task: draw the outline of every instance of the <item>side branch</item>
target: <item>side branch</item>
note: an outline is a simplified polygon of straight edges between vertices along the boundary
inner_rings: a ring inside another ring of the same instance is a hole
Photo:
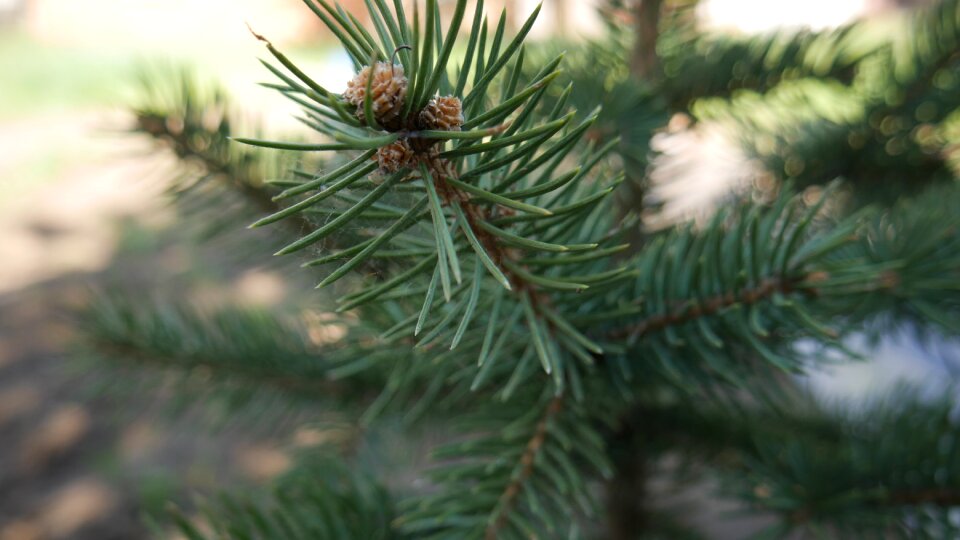
[[[155,139],[168,142],[176,156],[181,159],[192,159],[198,161],[206,172],[224,179],[227,185],[235,189],[253,205],[268,214],[273,214],[282,209],[263,188],[253,185],[253,179],[238,174],[225,159],[220,158],[206,151],[213,144],[199,145],[182,130],[172,130],[163,116],[137,114],[137,119],[140,130]],[[298,230],[313,230],[313,223],[299,215],[291,225]]]
[[[887,505],[897,506],[906,505],[912,506],[917,505],[932,505],[947,508],[960,507],[960,490],[945,488],[938,489],[895,491],[891,493],[881,502]]]
[[[800,284],[818,276],[808,274],[796,278],[776,277],[767,278],[756,286],[715,296],[702,302],[686,301],[679,307],[667,313],[652,315],[630,326],[611,331],[608,335],[611,339],[636,338],[674,326],[681,325],[701,317],[713,315],[724,309],[738,304],[751,305],[771,297],[776,293],[787,294],[801,290],[811,295],[817,295],[817,290],[811,287],[800,288]]]
[[[885,509],[893,507],[933,506],[941,508],[955,508],[960,506],[960,491],[947,488],[938,489],[892,491],[866,502]],[[788,518],[791,523],[801,525],[816,520],[817,511],[808,507],[802,507],[790,513]]]
[[[563,395],[550,399],[543,416],[536,426],[533,435],[528,442],[519,462],[520,468],[499,498],[495,518],[488,526],[485,533],[486,540],[496,540],[498,533],[507,521],[507,514],[515,502],[522,489],[525,482],[532,474],[535,460],[545,442],[549,421],[563,409]]]
[[[186,371],[200,369],[222,374],[225,378],[250,387],[271,387],[284,392],[289,392],[305,396],[331,396],[340,395],[340,388],[329,379],[309,379],[300,374],[281,375],[265,370],[255,369],[239,364],[225,365],[224,363],[200,357],[182,357],[183,362],[172,362],[158,355],[148,353],[133,345],[113,343],[97,339],[89,343],[95,351],[119,362],[127,362],[164,369]]]

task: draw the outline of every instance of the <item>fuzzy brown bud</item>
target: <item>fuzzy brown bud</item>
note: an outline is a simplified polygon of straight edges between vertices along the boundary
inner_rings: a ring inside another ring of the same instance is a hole
[[[424,129],[429,129],[449,131],[459,131],[464,122],[461,102],[459,98],[450,96],[432,98],[420,113],[419,120]]]
[[[384,62],[378,62],[374,64],[371,85],[371,100],[372,108],[376,121],[381,125],[385,125],[396,119],[401,113],[408,86],[408,81],[404,74],[403,66]],[[366,66],[351,80],[347,84],[347,88],[342,95],[344,99],[357,107],[357,116],[364,121],[364,104],[366,97],[366,87],[371,75],[371,66]]]
[[[381,173],[394,173],[405,167],[409,168],[415,166],[416,154],[406,139],[400,139],[395,142],[380,148],[377,152],[374,158],[378,162]]]

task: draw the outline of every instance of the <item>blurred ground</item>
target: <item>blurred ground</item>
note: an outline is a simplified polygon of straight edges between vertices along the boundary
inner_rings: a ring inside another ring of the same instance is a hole
[[[146,290],[162,289],[168,280],[182,280],[189,264],[211,262],[163,244],[162,231],[170,212],[158,194],[162,186],[155,174],[159,158],[146,156],[143,142],[107,131],[122,125],[123,118],[106,110],[0,123],[0,147],[15,151],[0,163],[4,191],[0,210],[0,442],[0,540],[79,539],[131,539],[145,537],[140,513],[159,511],[166,500],[177,495],[172,486],[186,482],[186,491],[204,491],[266,479],[285,469],[287,457],[277,449],[277,435],[229,429],[214,435],[199,419],[188,416],[173,422],[158,422],[155,397],[137,399],[98,395],[98,374],[80,374],[66,361],[74,340],[68,315],[92,287],[141,286]],[[251,301],[268,302],[282,300],[283,288],[265,272],[244,272],[225,280],[223,288]],[[7,182],[27,163],[43,157],[30,154],[51,147],[67,147],[61,162],[28,183]]]

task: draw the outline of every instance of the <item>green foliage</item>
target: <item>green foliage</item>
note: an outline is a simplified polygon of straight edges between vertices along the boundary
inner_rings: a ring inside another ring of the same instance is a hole
[[[924,403],[915,391],[897,391],[869,409],[869,414],[823,410],[808,414],[808,418],[796,418],[796,413],[784,407],[771,416],[741,411],[733,418],[723,418],[728,422],[809,424],[809,416],[821,415],[822,421],[834,425],[834,437],[804,437],[786,438],[754,428],[752,440],[735,450],[738,464],[727,472],[728,486],[756,508],[771,510],[783,516],[783,523],[769,530],[771,537],[779,537],[791,531],[826,532],[837,537],[856,535],[866,530],[883,531],[890,538],[942,538],[958,534],[955,520],[949,517],[949,508],[957,505],[954,492],[948,486],[956,485],[960,467],[954,447],[957,427],[952,402],[946,398]]]
[[[166,302],[150,302],[130,296],[122,298],[115,294],[108,300],[98,301],[83,314],[84,344],[90,355],[102,355],[122,360],[118,367],[148,367],[157,372],[176,375],[177,381],[171,386],[191,389],[190,401],[219,399],[230,410],[263,408],[268,398],[286,410],[294,401],[315,400],[322,397],[330,402],[336,402],[344,389],[333,385],[330,380],[336,353],[312,342],[310,338],[311,326],[289,314],[285,316],[254,310],[231,307],[202,311],[191,305]],[[316,321],[311,328],[316,335],[330,329]],[[325,362],[317,362],[321,355],[331,355]],[[341,331],[339,326],[332,331]]]
[[[952,335],[959,330],[960,306],[955,292],[960,281],[960,218],[956,211],[960,198],[960,190],[953,186],[934,187],[916,198],[902,201],[892,209],[877,214],[859,236],[857,244],[838,254],[833,262],[825,264],[824,269],[846,294],[856,291],[886,291],[881,294],[867,294],[867,301],[844,308],[852,316],[859,314],[880,314],[888,323],[909,322],[918,327],[928,327]],[[869,278],[862,273],[862,262],[873,269]]]
[[[957,523],[947,515],[957,507],[955,486],[958,467],[955,445],[956,427],[955,402],[945,396],[933,396],[919,388],[898,387],[864,408],[825,405],[806,392],[779,388],[754,391],[762,402],[741,398],[690,405],[673,400],[638,411],[632,422],[648,433],[657,433],[658,445],[644,448],[650,460],[670,455],[702,468],[706,463],[719,475],[719,492],[745,502],[750,512],[778,516],[777,522],[755,537],[776,538],[813,535],[829,537],[940,538],[954,536]]]
[[[631,74],[629,51],[633,34],[621,26],[612,26],[607,34],[584,43],[564,41],[552,42],[536,47],[531,55],[537,60],[533,66],[562,53],[564,57],[563,73],[559,76],[566,86],[563,90],[556,88],[549,89],[544,99],[553,103],[563,98],[580,116],[593,109],[599,103],[601,107],[597,122],[588,133],[588,139],[598,145],[619,141],[617,147],[622,159],[627,162],[627,171],[643,171],[647,165],[648,150],[654,133],[667,123],[669,116],[668,104],[655,89],[652,81],[639,80]]]
[[[799,29],[776,30],[755,36],[733,36],[718,32],[704,32],[696,28],[692,14],[685,12],[693,7],[678,7],[663,22],[663,30],[657,45],[663,72],[663,88],[676,108],[684,108],[697,99],[728,96],[744,88],[763,93],[784,81],[807,78],[848,83],[854,78],[859,63],[883,47],[882,29],[872,24],[856,23],[821,32]]]
[[[96,343],[108,344],[112,347],[128,347],[132,352],[152,351],[156,357],[178,359],[186,369],[205,368],[222,370],[226,374],[245,374],[255,381],[267,374],[277,374],[277,370],[285,370],[292,383],[304,383],[312,379],[323,381],[323,374],[315,360],[315,353],[306,336],[307,332],[297,321],[282,321],[274,319],[268,313],[246,312],[232,310],[206,315],[188,307],[172,308],[166,305],[150,306],[140,299],[135,302],[129,299],[124,303],[114,301],[95,304],[89,312],[87,335]]]
[[[853,154],[839,143],[910,100],[880,99],[876,89],[936,87],[931,65],[951,57],[948,25],[931,24],[958,4],[950,0],[919,16],[909,28],[936,32],[938,47],[908,49],[861,41],[861,22],[831,33],[776,34],[746,40],[682,34],[697,45],[686,52],[670,40],[681,39],[682,19],[665,20],[662,79],[635,85],[625,52],[628,33],[612,29],[611,35],[570,54],[571,70],[561,75],[562,54],[525,48],[536,10],[512,38],[506,35],[506,17],[489,26],[480,1],[451,3],[451,17],[441,17],[437,0],[418,1],[408,17],[401,2],[366,2],[373,29],[326,0],[305,3],[338,36],[359,72],[341,95],[320,85],[261,35],[274,63],[263,62],[279,82],[268,85],[302,106],[310,140],[235,138],[223,119],[211,130],[188,89],[163,110],[179,111],[183,124],[196,132],[183,140],[166,126],[145,131],[171,141],[181,157],[202,157],[226,186],[266,203],[254,227],[299,220],[277,255],[305,254],[305,267],[320,267],[319,298],[335,290],[337,314],[325,314],[344,334],[331,342],[309,341],[312,328],[277,316],[232,312],[210,315],[188,307],[103,304],[89,320],[89,341],[104,355],[211,374],[214,381],[278,389],[305,398],[365,408],[354,416],[359,427],[400,415],[405,425],[452,418],[458,434],[443,434],[426,482],[375,487],[351,474],[302,472],[280,483],[274,503],[215,504],[207,518],[217,531],[213,537],[181,518],[181,531],[194,538],[575,538],[601,535],[600,488],[632,471],[625,461],[675,454],[692,455],[711,470],[733,472],[733,496],[781,517],[772,537],[799,527],[903,533],[946,530],[959,501],[952,453],[926,459],[923,448],[945,445],[956,429],[945,412],[949,404],[878,408],[863,418],[839,418],[782,389],[793,387],[791,377],[827,358],[853,356],[845,349],[845,338],[879,322],[908,323],[947,334],[960,316],[959,189],[952,183],[888,206],[849,211],[850,190],[835,175],[854,181],[893,177],[876,153],[880,138]],[[640,181],[653,135],[678,109],[752,128],[745,140],[784,160],[785,177],[798,177],[765,202],[749,199],[719,209],[711,219],[654,233],[641,229],[642,219],[615,204],[612,193],[625,176]],[[263,164],[260,149],[334,154],[323,164],[304,159],[286,179],[267,184],[246,173]],[[891,504],[916,475],[918,489],[937,488],[922,504]],[[931,179],[900,177],[890,190],[903,194]],[[883,440],[884,429],[917,441],[901,446]],[[901,171],[915,171],[905,155],[889,154]],[[817,344],[817,354],[799,350],[801,340]]]
[[[960,37],[956,29],[960,14],[960,2],[946,0],[922,10],[885,31],[893,38],[870,54],[858,55],[854,66],[856,75],[846,86],[820,78],[773,93],[770,98],[751,93],[734,98],[731,111],[716,102],[700,111],[700,118],[713,118],[718,111],[743,134],[746,145],[776,176],[795,179],[801,185],[823,183],[839,176],[856,186],[858,199],[891,202],[907,188],[916,193],[930,183],[950,180],[954,177],[943,159],[952,143],[944,137],[948,130],[948,117],[959,105],[953,76],[956,46]],[[855,23],[855,27],[876,33],[886,28],[871,28],[871,23]]]
[[[226,91],[215,84],[200,82],[192,71],[186,68],[156,68],[140,71],[141,103],[133,109],[135,120],[133,132],[149,136],[156,146],[172,152],[177,159],[168,175],[171,179],[169,191],[183,215],[208,214],[211,208],[218,208],[217,217],[204,219],[205,232],[209,234],[234,227],[252,211],[275,211],[276,207],[265,187],[265,181],[278,166],[279,160],[261,151],[232,144],[230,138],[239,121],[241,129],[256,129],[256,126],[247,126]]]
[[[430,479],[442,488],[437,495],[411,499],[406,513],[396,522],[400,529],[417,538],[483,538],[579,537],[581,533],[575,521],[570,520],[570,511],[595,518],[599,510],[590,491],[590,476],[610,476],[614,473],[605,455],[603,439],[593,426],[603,426],[605,406],[613,405],[600,398],[590,403],[572,403],[533,388],[528,388],[505,407],[489,408],[459,418],[459,426],[469,437],[441,446],[433,454],[442,464],[428,472]],[[470,493],[470,497],[451,497],[451,493]]]
[[[348,470],[329,459],[321,460],[313,459],[299,466],[276,482],[271,497],[226,495],[205,505],[200,513],[205,526],[199,526],[187,516],[178,513],[175,518],[179,531],[190,540],[260,539],[267,540],[282,538],[291,540],[360,538],[374,540],[400,539],[405,537],[392,532],[389,526],[394,510],[385,490],[371,479],[357,472]]]
[[[483,2],[477,3],[471,42],[457,64],[468,67],[453,73],[447,65],[467,2],[458,1],[449,30],[442,36],[435,2],[427,2],[425,27],[411,26],[381,5],[369,13],[404,35],[413,36],[412,48],[395,51],[401,63],[388,68],[394,82],[402,69],[406,97],[400,118],[374,112],[375,70],[351,84],[367,86],[362,105],[322,88],[268,42],[266,47],[289,74],[267,64],[283,83],[278,89],[286,95],[308,97],[305,113],[320,133],[338,142],[331,144],[295,144],[240,138],[250,145],[283,149],[357,151],[361,155],[346,167],[322,175],[279,196],[307,196],[255,224],[263,225],[324,204],[335,217],[279,251],[283,254],[300,251],[354,223],[383,215],[388,225],[364,232],[368,237],[341,252],[346,260],[319,284],[331,285],[365,260],[386,252],[409,261],[416,275],[400,274],[387,282],[377,281],[340,299],[342,310],[358,307],[400,287],[426,290],[415,329],[419,348],[443,339],[452,347],[486,339],[488,324],[477,324],[475,314],[489,312],[494,297],[503,298],[503,312],[522,310],[524,315],[510,327],[495,329],[490,341],[511,332],[533,332],[533,348],[545,374],[551,374],[556,393],[562,393],[575,361],[562,352],[568,345],[549,336],[555,329],[570,328],[563,313],[546,306],[549,291],[580,291],[621,278],[627,269],[602,274],[574,272],[571,265],[523,266],[520,260],[545,254],[589,252],[613,241],[602,236],[609,227],[605,200],[619,180],[603,173],[603,150],[587,152],[578,160],[586,166],[570,171],[565,166],[566,157],[579,153],[576,143],[596,120],[595,113],[578,122],[564,111],[564,98],[552,104],[540,102],[556,73],[560,57],[548,62],[533,76],[523,77],[523,38],[535,20],[536,10],[509,44],[503,41],[504,21],[500,22],[488,44],[482,17]],[[334,8],[324,2],[310,5],[340,37],[359,66],[371,59],[389,58],[396,40],[381,32],[380,42],[363,35]],[[452,90],[454,79],[461,93],[454,96],[463,107],[463,130],[438,129],[424,123],[422,111],[437,89]],[[414,155],[399,167],[384,162],[396,143],[411,148]],[[371,149],[376,149],[382,176],[364,179],[376,166],[364,165]],[[592,229],[572,229],[580,219],[592,223]],[[361,126],[360,121],[380,115],[380,121]],[[511,293],[500,297],[492,293],[500,286]],[[465,75],[476,58],[472,79]]]
[[[615,69],[573,71],[574,88],[588,88],[603,80],[608,88],[623,84],[650,88],[649,94],[658,98],[645,106],[645,114],[632,113],[638,126],[658,111],[691,113],[696,120],[718,122],[727,128],[774,178],[793,180],[798,186],[825,184],[841,177],[855,186],[857,204],[879,201],[890,205],[905,189],[916,194],[930,184],[953,180],[955,167],[949,163],[955,153],[956,121],[949,116],[958,108],[955,71],[959,2],[943,0],[899,18],[857,21],[831,31],[783,30],[752,36],[731,36],[698,28],[695,15],[696,2],[666,0],[661,3],[655,57],[660,69],[639,82]],[[632,49],[630,40],[614,41],[610,56],[625,66],[645,51]],[[623,118],[631,108],[608,102],[610,118]],[[640,167],[632,176],[642,177],[646,152],[634,158]],[[613,16],[614,34],[625,31]],[[646,129],[648,139],[664,122]],[[626,16],[632,25],[643,10]]]

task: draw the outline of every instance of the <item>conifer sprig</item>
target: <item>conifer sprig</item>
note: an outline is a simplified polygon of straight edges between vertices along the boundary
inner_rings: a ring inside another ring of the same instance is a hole
[[[583,291],[611,276],[576,275],[568,265],[563,272],[522,262],[531,254],[599,251],[600,243],[592,239],[573,239],[563,232],[576,220],[596,210],[611,191],[595,170],[608,148],[582,156],[587,166],[567,172],[562,164],[577,149],[577,143],[597,117],[595,113],[575,125],[561,102],[541,108],[540,97],[558,73],[559,58],[549,63],[528,82],[523,83],[523,41],[540,11],[536,8],[513,39],[506,40],[503,17],[487,42],[482,0],[476,5],[467,51],[456,63],[468,71],[476,58],[472,79],[449,68],[468,2],[459,0],[444,34],[435,0],[427,0],[421,25],[419,3],[415,4],[413,27],[383,4],[368,4],[371,20],[380,21],[379,41],[348,20],[338,6],[322,1],[307,4],[340,39],[361,69],[341,95],[321,87],[262,36],[256,35],[283,69],[266,64],[282,83],[273,85],[286,96],[304,95],[311,126],[334,142],[310,144],[252,139],[236,139],[255,146],[300,151],[372,152],[377,164],[362,165],[364,157],[286,191],[282,196],[300,200],[254,224],[264,225],[307,211],[329,213],[334,219],[278,252],[282,255],[300,250],[360,219],[389,219],[388,214],[374,214],[380,207],[412,205],[376,237],[343,251],[351,257],[320,283],[324,287],[348,274],[357,264],[383,250],[402,254],[408,247],[400,233],[420,222],[428,222],[436,252],[435,263],[419,257],[414,274],[401,273],[405,280],[437,275],[427,285],[416,329],[427,327],[432,304],[439,300],[464,310],[461,317],[447,311],[428,334],[429,341],[453,327],[454,346],[472,329],[473,314],[490,306],[483,289],[498,285],[508,290],[512,304],[524,306],[523,324],[534,331],[537,355],[544,370],[553,376],[557,394],[564,388],[563,345],[552,334],[575,327],[555,308],[545,315],[553,291]],[[376,186],[346,209],[324,208],[321,203],[335,200],[370,173]],[[402,283],[387,281],[344,297],[345,309],[377,298]],[[407,186],[426,197],[414,203],[395,188]],[[503,81],[501,93],[493,83],[499,76]],[[411,39],[397,44],[398,35]],[[332,260],[327,255],[313,265]],[[439,95],[438,89],[457,93]]]

